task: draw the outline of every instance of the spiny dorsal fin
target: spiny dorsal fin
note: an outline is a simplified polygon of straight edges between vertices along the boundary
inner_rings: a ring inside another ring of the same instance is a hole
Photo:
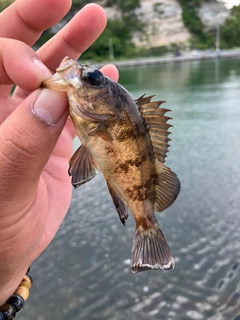
[[[142,95],[142,96],[135,100],[139,107],[150,102],[150,101],[155,95],[145,97],[145,94]]]
[[[78,188],[78,187],[94,178],[97,173],[97,169],[94,163],[93,159],[91,155],[86,148],[82,145],[76,150],[76,151],[71,158],[69,162],[69,168],[68,172],[71,177],[72,175],[72,179],[71,182],[74,188]]]
[[[160,101],[152,102],[150,101],[153,96],[146,97],[145,98],[143,94],[136,102],[137,104],[147,127],[150,137],[152,144],[154,154],[155,158],[162,163],[165,163],[166,154],[168,151],[169,144],[167,143],[171,140],[167,136],[171,133],[167,130],[172,126],[169,124],[167,124],[167,121],[172,118],[165,116],[166,112],[171,111],[163,108],[159,108],[160,105],[166,101]]]

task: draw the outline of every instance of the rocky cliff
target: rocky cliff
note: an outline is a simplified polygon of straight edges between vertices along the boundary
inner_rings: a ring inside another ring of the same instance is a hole
[[[138,46],[147,46],[152,47],[159,46],[168,45],[172,43],[179,43],[186,42],[190,39],[190,34],[188,30],[184,25],[182,19],[182,9],[177,0],[163,0],[159,1],[153,0],[141,0],[141,7],[137,11],[138,15],[141,15],[141,19],[147,25],[146,29],[146,33],[144,35],[136,33],[134,35],[134,43]]]
[[[142,21],[146,24],[145,34],[136,32],[133,36],[133,41],[135,45],[141,47],[146,46],[150,47],[161,46],[167,46],[174,43],[187,43],[191,36],[188,30],[184,25],[182,18],[182,8],[177,0],[141,0],[141,7],[136,10],[136,12]],[[198,9],[198,14],[205,26],[207,31],[213,29],[220,25],[224,24],[225,20],[229,17],[230,13],[223,3],[215,1],[207,1]],[[107,14],[109,18],[119,18],[119,12],[114,8],[106,8]]]

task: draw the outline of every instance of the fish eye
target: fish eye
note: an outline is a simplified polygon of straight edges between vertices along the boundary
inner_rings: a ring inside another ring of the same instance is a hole
[[[82,74],[82,80],[88,84],[92,85],[93,86],[98,86],[104,83],[104,77],[102,73],[99,70],[95,69],[87,69],[89,70],[84,70]]]

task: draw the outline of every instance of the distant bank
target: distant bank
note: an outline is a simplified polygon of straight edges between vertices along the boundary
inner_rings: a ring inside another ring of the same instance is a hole
[[[140,58],[128,60],[120,61],[110,61],[119,68],[130,67],[149,65],[159,64],[176,63],[190,61],[197,61],[202,60],[222,58],[229,57],[235,57],[239,56],[240,58],[240,49],[236,49],[234,50],[225,50],[217,52],[215,51],[201,51],[195,50],[190,53],[176,56],[159,57],[145,58]],[[93,64],[98,68],[102,67],[105,63],[96,63],[98,64]]]

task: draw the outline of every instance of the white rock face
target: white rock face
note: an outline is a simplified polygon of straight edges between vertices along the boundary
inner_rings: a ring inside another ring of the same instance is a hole
[[[104,9],[107,15],[108,19],[114,20],[119,19],[121,19],[121,14],[120,10],[116,7],[105,7],[103,6]]]
[[[144,47],[168,46],[174,43],[178,44],[180,43],[187,44],[191,36],[188,30],[184,25],[182,18],[182,8],[177,0],[141,0],[141,7],[136,10],[136,12],[141,20],[146,24],[145,35],[139,32],[133,33],[133,41],[137,47]],[[199,16],[203,22],[207,30],[213,29],[220,25],[224,24],[225,20],[229,17],[230,13],[223,3],[215,1],[209,1],[204,3],[198,11]],[[111,8],[105,8],[108,18],[113,19],[120,19],[120,11],[113,7]]]
[[[139,32],[133,33],[133,41],[137,47],[147,47],[168,46],[174,43],[179,44],[188,44],[191,37],[191,35],[185,26],[182,20],[182,8],[177,0],[140,0],[141,7],[136,10],[136,12],[140,20],[146,24],[145,34]],[[213,0],[204,3],[199,9],[198,14],[205,26],[206,30],[213,30],[222,25],[230,15],[230,11],[226,7],[222,1],[226,0],[219,0],[220,2]],[[106,0],[98,2],[104,9],[109,19],[117,20],[121,19],[121,13],[117,6],[113,7],[105,7]],[[58,32],[67,22],[63,20],[51,29],[54,33]]]
[[[177,0],[141,0],[141,8],[136,10],[137,14],[140,16],[142,21],[147,24],[145,36],[139,33],[135,33],[133,38],[135,45],[140,46],[148,46],[152,47],[159,46],[168,45],[172,43],[183,43],[187,42],[190,38],[190,34],[188,30],[184,25],[182,19],[182,9]]]

